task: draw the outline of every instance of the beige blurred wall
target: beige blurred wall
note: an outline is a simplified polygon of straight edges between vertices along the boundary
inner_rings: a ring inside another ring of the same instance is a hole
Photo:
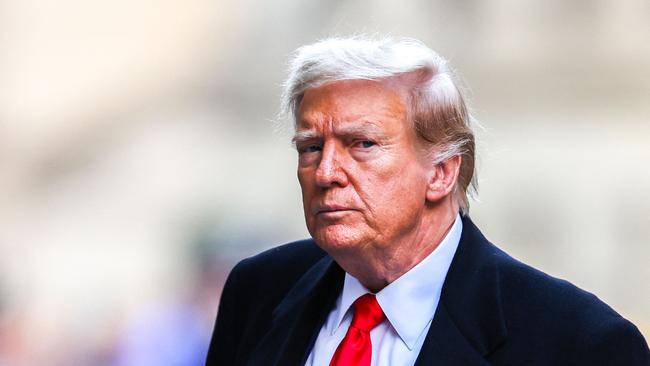
[[[82,352],[94,352],[119,331],[119,322],[150,301],[178,297],[195,277],[187,246],[199,233],[207,231],[227,263],[278,243],[306,236],[288,133],[277,130],[274,125],[287,57],[294,48],[325,36],[366,32],[417,37],[451,60],[465,82],[475,114],[485,128],[480,130],[480,202],[473,203],[471,214],[490,239],[520,259],[592,291],[641,328],[650,338],[650,169],[650,11],[647,0],[604,1],[413,1],[409,3],[352,1],[291,2],[179,0],[95,1],[1,0],[0,19],[0,360],[13,365],[66,364],[74,356],[62,350],[74,344]]]

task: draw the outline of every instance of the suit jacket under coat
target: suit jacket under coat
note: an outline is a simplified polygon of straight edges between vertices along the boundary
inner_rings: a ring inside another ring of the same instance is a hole
[[[470,219],[465,216],[460,242],[443,285],[440,302],[415,365],[650,365],[650,351],[638,329],[593,295],[578,288],[566,281],[554,278],[514,259],[487,241]],[[304,364],[319,331],[342,288],[344,271],[311,240],[303,240],[278,247],[242,261],[231,271],[224,287],[206,365],[267,365],[290,366]]]

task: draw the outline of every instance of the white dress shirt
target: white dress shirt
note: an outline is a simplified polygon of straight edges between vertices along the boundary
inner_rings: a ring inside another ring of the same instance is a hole
[[[376,298],[387,318],[371,331],[372,353],[371,366],[410,366],[414,365],[424,341],[439,302],[442,286],[459,242],[462,230],[462,222],[458,214],[452,227],[438,247],[417,265],[377,293]],[[354,277],[346,273],[342,292],[339,296],[334,307],[329,314],[318,335],[314,345],[306,362],[306,366],[328,366],[336,349],[344,337],[351,322],[353,313],[351,306],[357,298],[371,291],[366,288]]]

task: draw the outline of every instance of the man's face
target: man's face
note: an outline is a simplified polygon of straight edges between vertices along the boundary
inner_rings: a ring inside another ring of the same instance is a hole
[[[423,212],[426,204],[427,166],[418,150],[417,136],[406,120],[406,108],[402,94],[397,90],[379,82],[360,80],[334,82],[305,91],[299,110],[294,141],[299,154],[298,176],[302,191],[304,211],[309,232],[321,247],[331,253],[361,252],[369,246],[376,247],[396,246],[401,242],[415,236],[423,224]]]

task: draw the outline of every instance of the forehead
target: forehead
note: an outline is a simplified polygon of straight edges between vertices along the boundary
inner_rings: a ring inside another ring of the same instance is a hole
[[[333,123],[340,126],[352,124],[357,125],[361,124],[370,127],[381,127],[388,121],[404,122],[406,114],[404,92],[383,82],[364,80],[347,80],[333,82],[314,88],[306,90],[303,96],[297,115],[297,130],[318,129],[324,125]]]

